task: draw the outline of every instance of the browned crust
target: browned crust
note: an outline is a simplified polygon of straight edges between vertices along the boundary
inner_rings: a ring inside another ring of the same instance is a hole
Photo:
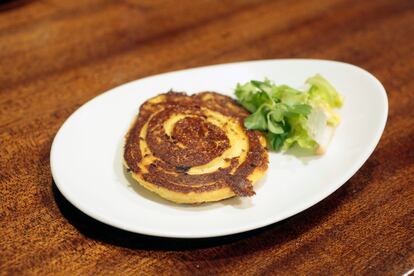
[[[214,172],[198,175],[190,175],[186,173],[189,168],[207,163],[218,156],[229,147],[229,142],[224,131],[212,124],[205,121],[205,115],[202,110],[203,107],[230,117],[237,119],[239,124],[243,127],[243,120],[249,113],[232,99],[214,92],[204,92],[189,96],[183,93],[170,92],[163,94],[165,98],[162,102],[152,103],[151,99],[145,102],[140,108],[138,116],[127,134],[124,155],[125,164],[132,173],[141,174],[144,180],[155,185],[174,191],[185,193],[210,191],[229,186],[236,195],[243,196],[249,196],[254,195],[252,184],[247,177],[256,169],[267,170],[268,156],[265,148],[260,142],[261,133],[244,129],[248,138],[249,148],[245,161],[239,165],[234,173],[230,173],[238,164],[238,158],[233,158],[229,167],[220,169]],[[159,159],[147,166],[148,173],[142,173],[137,164],[142,160],[142,154],[140,150],[140,131],[149,119],[148,128],[145,140],[153,155]],[[171,137],[165,134],[163,128],[163,124],[172,114],[188,114],[194,117],[184,119],[176,123]]]

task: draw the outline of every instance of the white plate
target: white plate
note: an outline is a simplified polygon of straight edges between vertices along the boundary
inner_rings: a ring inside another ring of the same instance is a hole
[[[204,67],[158,75],[131,82],[108,91],[85,104],[69,117],[55,137],[51,151],[51,163],[52,173],[57,186],[64,196],[74,205],[88,215],[104,223],[129,231],[156,236],[188,238],[211,237],[237,233],[269,225],[305,210],[328,196],[346,182],[366,161],[378,143],[386,122],[388,107],[386,92],[380,82],[368,72],[356,66],[338,62],[318,60],[292,60],[288,59],[244,62]],[[343,120],[336,132],[326,154],[321,157],[305,157],[299,158],[285,154],[271,153],[269,169],[265,177],[255,189],[257,194],[251,198],[233,198],[221,202],[205,204],[198,206],[182,206],[168,202],[145,190],[129,179],[124,172],[122,164],[123,138],[141,103],[149,98],[172,88],[176,91],[198,92],[209,90],[232,95],[236,83],[268,77],[277,83],[300,87],[308,77],[318,73],[322,74],[345,96],[345,104],[339,112]]]

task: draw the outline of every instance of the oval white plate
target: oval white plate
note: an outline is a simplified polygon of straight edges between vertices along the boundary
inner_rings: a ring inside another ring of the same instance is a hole
[[[300,212],[322,200],[344,184],[366,161],[378,143],[386,122],[388,106],[385,90],[377,79],[361,68],[340,62],[317,60],[292,60],[288,59],[244,62],[211,66],[163,74],[131,82],[108,91],[85,104],[69,117],[55,137],[51,151],[51,165],[53,177],[59,190],[74,205],[88,215],[104,223],[129,231],[156,236],[188,238],[211,237],[237,233],[269,225]],[[145,190],[128,178],[123,169],[122,162],[123,138],[140,105],[149,98],[170,89],[192,93],[209,90],[233,96],[234,85],[254,79],[270,78],[277,83],[299,87],[309,77],[317,73],[323,74],[345,97],[345,104],[339,112],[343,119],[335,134],[326,154],[321,157],[295,157],[291,155],[271,153],[269,168],[265,178],[256,187],[256,195],[251,198],[238,198],[197,206],[182,206],[168,202]]]

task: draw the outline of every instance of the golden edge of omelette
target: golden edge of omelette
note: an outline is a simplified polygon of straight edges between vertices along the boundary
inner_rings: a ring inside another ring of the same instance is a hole
[[[139,174],[131,173],[132,178],[136,180],[136,182],[145,188],[157,194],[163,198],[176,203],[183,204],[194,204],[198,203],[219,201],[225,199],[230,198],[235,196],[235,193],[229,187],[225,187],[215,190],[211,191],[199,192],[191,192],[187,193],[174,191],[155,185],[144,180]],[[255,169],[252,174],[250,174],[248,178],[254,186],[265,174],[267,170],[267,166],[260,166]],[[260,142],[264,148],[266,146],[266,142],[265,138],[261,135]],[[268,154],[266,151],[266,159],[268,159]],[[128,167],[124,161],[124,165],[127,169]]]

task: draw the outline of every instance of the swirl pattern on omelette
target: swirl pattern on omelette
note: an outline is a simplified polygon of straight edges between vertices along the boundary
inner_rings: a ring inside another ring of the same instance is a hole
[[[214,92],[203,92],[189,96],[183,93],[168,92],[147,100],[140,108],[139,113],[127,134],[124,150],[124,163],[127,169],[131,172],[132,176],[140,185],[164,198],[177,203],[196,203],[216,201],[235,196],[254,196],[253,184],[263,176],[268,166],[268,154],[266,150],[266,140],[260,132],[245,129],[243,125],[244,118],[250,114],[232,99]]]

